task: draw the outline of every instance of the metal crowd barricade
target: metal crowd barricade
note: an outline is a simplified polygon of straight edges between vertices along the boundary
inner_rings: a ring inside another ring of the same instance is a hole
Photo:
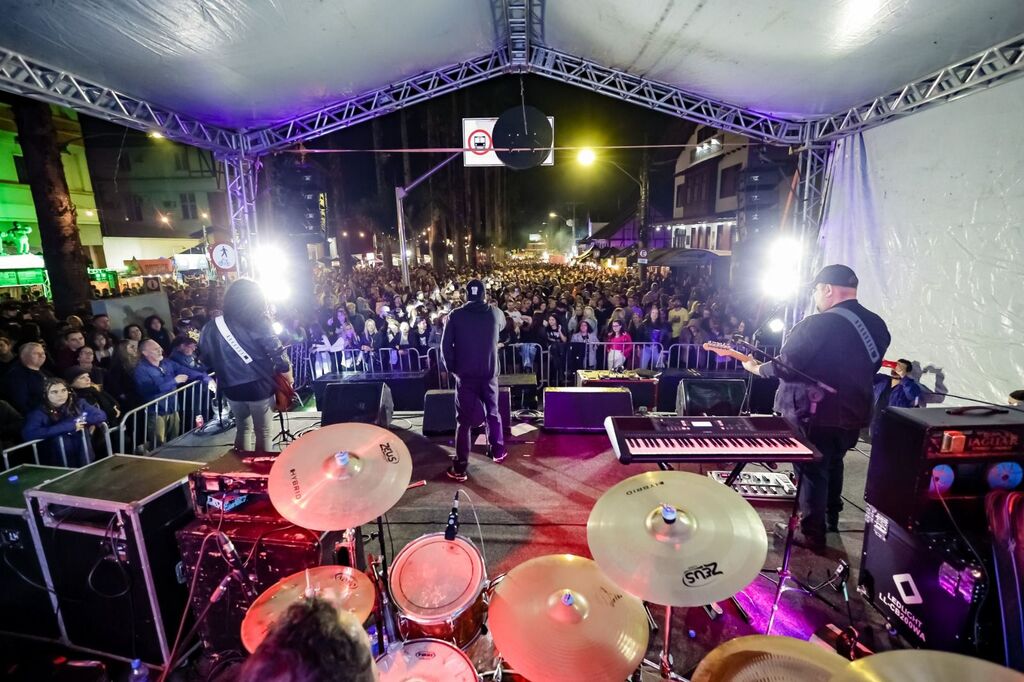
[[[197,428],[196,417],[201,416],[204,423],[212,415],[212,402],[214,395],[204,381],[193,381],[157,398],[126,412],[119,423],[119,453],[134,452],[140,449],[144,452],[150,452],[161,446],[189,433]],[[158,437],[161,418],[163,418],[163,441]],[[130,449],[126,450],[126,440]]]
[[[547,376],[545,369],[547,355],[540,345],[536,343],[517,343],[503,345],[497,349],[498,367],[499,376],[522,375],[535,375],[538,385],[545,384]],[[454,376],[447,372],[441,361],[440,349],[432,348],[425,357],[437,370],[437,384],[439,388],[452,390],[456,388]]]
[[[3,469],[11,469],[11,456],[22,450],[31,450],[33,463],[37,465],[41,464],[39,453],[39,445],[53,440],[57,441],[63,466],[69,466],[63,435],[48,438],[32,440],[17,444],[2,451]],[[87,429],[82,429],[79,433],[83,441],[83,446],[87,455],[87,464],[95,460],[91,455],[94,449],[88,446],[93,434]],[[97,426],[103,434],[108,456],[113,454],[109,425],[104,422]],[[28,462],[16,462],[16,466]]]
[[[311,365],[308,361],[310,344],[306,341],[289,345],[285,347],[290,365],[292,368],[294,389],[300,390],[309,386],[312,380],[311,369]]]
[[[699,344],[673,344],[668,351],[668,367],[676,369],[689,369],[706,372],[727,371],[737,371],[742,370],[742,362],[727,356],[720,356],[712,352],[704,350]],[[770,357],[774,357],[778,352],[778,348],[774,346],[758,346],[756,348]],[[739,352],[744,352],[741,348]]]
[[[591,342],[586,344],[578,342],[551,344],[546,350],[547,356],[547,385],[555,387],[574,386],[576,381],[575,371],[579,369],[613,370],[620,367],[625,370],[632,371],[643,369],[659,370],[665,368],[669,355],[660,343],[640,342],[631,342],[629,352],[621,352],[622,344],[615,342]]]

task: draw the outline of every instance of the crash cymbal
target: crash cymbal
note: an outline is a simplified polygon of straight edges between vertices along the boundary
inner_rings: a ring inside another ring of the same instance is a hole
[[[243,645],[251,654],[258,647],[275,621],[293,604],[306,597],[307,588],[311,589],[314,595],[327,601],[339,611],[349,611],[361,624],[367,620],[375,605],[376,591],[372,582],[365,574],[353,568],[344,566],[320,566],[301,571],[280,580],[260,595],[249,608],[243,621],[241,632]]]
[[[832,677],[830,682],[959,682],[974,681],[995,682],[1022,682],[1024,675],[1008,668],[983,660],[963,655],[931,650],[897,650],[877,654],[849,663],[843,670]]]
[[[702,660],[691,678],[691,682],[741,682],[749,680],[798,680],[802,682],[827,682],[833,675],[846,668],[848,661],[834,652],[799,639],[780,636],[753,635],[733,639],[715,648]]]
[[[732,489],[700,475],[675,471],[659,471],[641,474],[622,481],[610,489],[596,502],[589,517],[587,531],[588,544],[594,559],[615,584],[643,600],[662,605],[687,607],[709,604],[731,597],[750,583],[762,568],[767,552],[767,536],[763,523],[751,505]]]
[[[288,445],[275,461],[269,473],[268,490],[274,508],[287,520],[303,528],[322,531],[355,528],[387,512],[402,496],[411,478],[412,462],[408,449],[399,438],[385,429],[364,423],[347,423],[327,426],[303,435]]]
[[[507,573],[496,588],[490,602],[488,624],[497,650],[516,672],[532,682],[597,682],[605,680],[619,682],[638,667],[647,649],[649,632],[647,619],[642,602],[614,585],[592,560],[569,554],[540,556],[517,566]]]

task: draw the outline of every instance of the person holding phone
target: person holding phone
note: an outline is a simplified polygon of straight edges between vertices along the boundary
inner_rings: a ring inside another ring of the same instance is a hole
[[[45,380],[43,403],[26,415],[22,436],[26,440],[46,439],[39,446],[40,463],[44,465],[78,467],[84,466],[95,459],[89,435],[80,433],[104,422],[106,418],[104,412],[76,396],[63,379],[51,377]]]

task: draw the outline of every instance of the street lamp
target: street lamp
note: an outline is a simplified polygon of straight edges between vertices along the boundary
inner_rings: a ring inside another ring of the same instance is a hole
[[[617,163],[609,159],[598,158],[593,150],[588,148],[582,148],[578,154],[577,159],[581,165],[589,166],[598,161],[611,165],[635,183],[640,189],[637,212],[637,243],[638,251],[646,248],[647,222],[647,217],[649,198],[649,179],[645,154],[645,160],[641,167],[640,179],[634,176]],[[645,264],[639,264],[639,274],[641,281],[646,280],[646,268]]]

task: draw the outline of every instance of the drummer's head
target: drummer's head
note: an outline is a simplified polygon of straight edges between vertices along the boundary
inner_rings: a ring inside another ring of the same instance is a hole
[[[377,678],[367,634],[352,614],[339,611],[323,599],[313,599],[292,605],[273,626],[257,649],[241,668],[237,682],[374,682]]]

